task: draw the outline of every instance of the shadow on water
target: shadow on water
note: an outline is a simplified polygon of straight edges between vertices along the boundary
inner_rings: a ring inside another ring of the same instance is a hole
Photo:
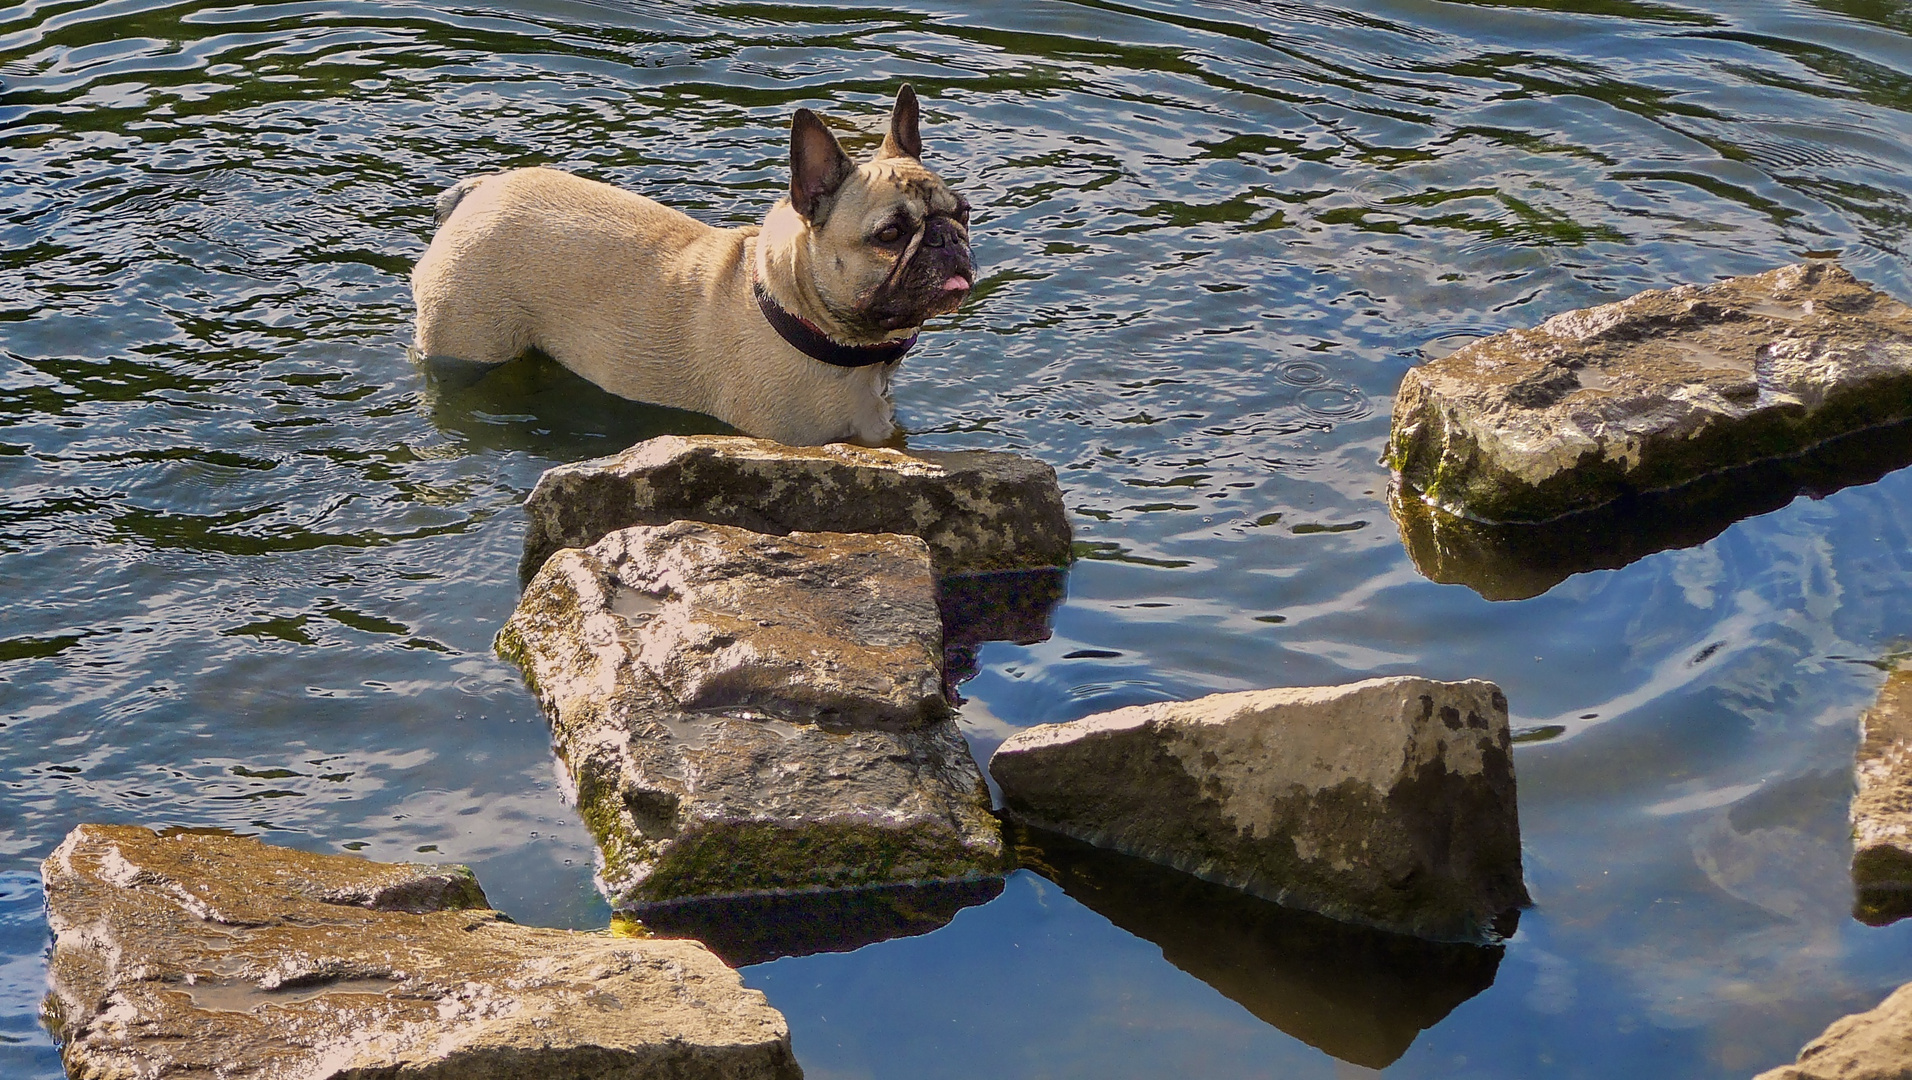
[[[1265,1022],[1343,1061],[1373,1069],[1385,1068],[1403,1056],[1420,1034],[1493,984],[1505,948],[1436,943],[1339,922],[1316,914],[1283,908],[1230,889],[1135,858],[1103,850],[1051,833],[1014,823],[1008,827],[1022,865],[1058,884],[1066,894],[1122,929],[1155,943],[1171,964],[1206,983]]]
[[[49,944],[49,935],[43,912],[44,900],[38,873],[27,871],[0,871],[0,1009],[0,1076],[39,1075],[59,1067],[52,1048],[47,1045],[36,1008],[46,989],[44,969],[38,960]]]
[[[945,687],[952,702],[962,701],[955,688],[979,672],[978,651],[984,643],[1002,641],[1028,646],[1051,638],[1054,613],[1066,595],[1067,570],[1059,567],[1034,570],[961,575],[942,578],[938,584],[938,599],[943,622]]]
[[[628,400],[603,391],[545,355],[535,353],[492,368],[435,356],[416,360],[428,378],[428,401],[433,424],[462,443],[467,452],[523,451],[566,462],[614,454],[642,440],[665,434],[736,434],[735,430],[711,417],[692,412]]]
[[[1869,484],[1912,462],[1912,421],[1854,432],[1799,455],[1756,463],[1710,476],[1672,490],[1638,494],[1603,507],[1538,524],[1488,524],[1453,516],[1404,494],[1398,481],[1389,487],[1389,508],[1416,569],[1436,583],[1466,585],[1488,600],[1520,600],[1539,596],[1575,573],[1621,568],[1657,552],[1703,545],[1740,520],[1781,509],[1802,493],[1817,500],[1849,486]]]
[[[948,924],[961,909],[992,901],[1004,891],[1003,878],[798,894],[712,899],[646,908],[629,914],[660,938],[688,937],[702,942],[733,968],[789,957],[847,952],[890,939],[923,935]]]

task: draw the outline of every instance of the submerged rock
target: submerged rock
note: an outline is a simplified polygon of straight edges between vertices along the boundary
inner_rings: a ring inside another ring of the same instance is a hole
[[[307,854],[228,835],[160,834],[138,827],[81,825],[43,864],[53,948],[47,1013],[69,1077],[101,1079],[128,1077],[297,1077],[306,1080],[428,1075],[436,1080],[540,1080],[544,1078],[799,1078],[786,1023],[764,998],[696,942],[634,939],[517,926],[487,907],[474,878],[462,867],[381,864],[354,857]]]
[[[1386,461],[1418,498],[1457,516],[1488,522],[1542,522],[1638,493],[1670,489],[1737,466],[1799,453],[1849,432],[1912,418],[1912,308],[1863,285],[1835,264],[1809,263],[1705,286],[1646,292],[1620,302],[1561,314],[1535,328],[1495,335],[1408,372],[1397,394]]]
[[[1332,687],[1262,690],[1126,708],[1068,723],[1030,728],[1006,740],[989,762],[1009,814],[1034,826],[1163,864],[1273,901],[1349,921],[1437,940],[1496,941],[1507,917],[1529,901],[1523,881],[1506,699],[1494,684],[1396,677]]]
[[[975,879],[1001,873],[1004,852],[982,779],[943,695],[938,608],[929,552],[912,536],[795,533],[777,538],[722,525],[680,523],[615,531],[586,549],[563,549],[544,565],[498,637],[499,652],[520,665],[552,724],[555,746],[575,783],[578,806],[601,851],[603,884],[615,904],[628,907],[688,898]]]
[[[1002,452],[910,452],[836,444],[803,448],[735,436],[660,436],[608,457],[547,470],[525,503],[529,522],[520,574],[527,579],[558,549],[589,546],[614,529],[689,520],[736,526],[770,535],[804,532],[893,533],[920,537],[928,544],[938,576],[1065,566],[1071,559],[1071,533],[1054,470],[1040,461]]]
[[[1871,925],[1885,925],[1912,913],[1912,667],[1902,666],[1890,674],[1875,705],[1864,715],[1862,740],[1855,761],[1856,792],[1850,807],[1855,848],[1851,871],[1856,892],[1854,916]]]
[[[1166,961],[1209,985],[1260,1019],[1338,1059],[1370,1069],[1384,1069],[1404,1055],[1419,1034],[1492,985],[1505,951],[1502,946],[1431,942],[1294,910],[1148,862],[1025,826],[1013,827],[1019,864],[1057,883],[1067,895],[1129,932],[1158,945]]]
[[[1796,1063],[1763,1072],[1755,1080],[1900,1080],[1912,1074],[1912,983],[1899,988],[1874,1009],[1840,1018],[1802,1049]]]

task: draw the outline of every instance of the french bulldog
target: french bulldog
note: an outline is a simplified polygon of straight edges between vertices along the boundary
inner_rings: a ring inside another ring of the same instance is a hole
[[[891,377],[928,318],[955,311],[974,286],[968,203],[923,164],[918,100],[907,84],[896,97],[886,137],[871,161],[855,165],[815,112],[799,108],[791,123],[789,191],[756,227],[714,228],[641,195],[550,168],[527,168],[462,180],[437,200],[438,231],[412,273],[418,354],[484,366],[500,364],[536,348],[613,395],[710,414],[745,433],[796,445],[848,441],[874,446],[894,439]]]

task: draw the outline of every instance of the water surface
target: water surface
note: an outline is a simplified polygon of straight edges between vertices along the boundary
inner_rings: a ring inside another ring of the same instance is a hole
[[[535,3],[492,8],[315,0],[270,4],[81,0],[0,8],[0,586],[0,1073],[57,1077],[57,1058],[33,1019],[43,973],[36,862],[82,820],[225,827],[301,848],[471,862],[495,903],[525,923],[603,926],[587,838],[561,797],[536,703],[488,644],[516,598],[522,498],[544,468],[705,422],[611,400],[546,367],[515,366],[466,391],[437,393],[408,362],[408,267],[428,242],[435,193],[480,170],[549,163],[636,188],[717,224],[755,221],[786,183],[784,131],[795,106],[824,109],[855,153],[873,150],[897,82],[922,94],[930,161],[974,202],[982,273],[974,301],[908,359],[898,406],[914,447],[1015,449],[1057,465],[1082,549],[1048,642],[983,646],[963,720],[984,754],[1011,729],[1138,702],[1399,673],[1495,679],[1533,740],[1516,753],[1529,884],[1536,900],[1485,990],[1457,1005],[1384,1070],[1399,1077],[1730,1077],[1780,1063],[1827,1022],[1912,977],[1909,931],[1852,921],[1844,811],[1856,718],[1881,680],[1873,662],[1912,634],[1912,480],[1904,472],[1743,521],[1700,545],[1573,577],[1535,598],[1497,603],[1417,574],[1389,521],[1379,456],[1392,392],[1407,367],[1478,336],[1651,287],[1711,280],[1832,252],[1862,279],[1912,300],[1912,10],[1896,0],[1613,0],[835,5]],[[746,968],[789,1020],[811,1077],[1368,1076],[1232,999],[1175,936],[1025,871],[935,933]]]

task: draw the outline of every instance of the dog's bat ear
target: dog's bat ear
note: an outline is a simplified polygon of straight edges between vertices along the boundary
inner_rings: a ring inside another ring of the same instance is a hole
[[[830,199],[856,168],[817,115],[808,109],[797,109],[792,122],[790,199],[799,214],[817,224],[819,210],[826,210]]]
[[[893,108],[889,129],[877,158],[905,157],[920,159],[923,148],[919,129],[920,115],[917,97],[911,86],[905,82],[900,88]]]

